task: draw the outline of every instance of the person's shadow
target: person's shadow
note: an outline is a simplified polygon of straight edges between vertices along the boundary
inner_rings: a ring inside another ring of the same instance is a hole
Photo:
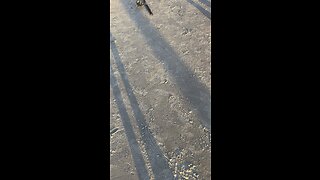
[[[204,84],[200,82],[196,75],[186,66],[179,56],[164,38],[160,34],[158,30],[151,24],[147,17],[146,17],[139,11],[134,11],[133,13],[127,0],[120,0],[128,14],[130,18],[136,25],[136,26],[141,32],[144,37],[147,44],[151,49],[153,54],[158,61],[162,62],[164,67],[167,71],[170,76],[178,87],[181,93],[186,99],[200,119],[203,126],[207,127],[211,133],[211,97],[210,92]]]
[[[145,118],[139,106],[138,102],[131,86],[128,80],[127,74],[124,65],[123,65],[117,48],[115,43],[111,40],[111,49],[114,60],[115,63],[119,72],[126,91],[129,102],[133,111],[133,114],[139,128],[140,135],[145,146],[145,148],[151,167],[155,179],[160,180],[170,180],[174,179],[173,173],[170,169],[167,161],[157,143],[155,139],[151,133],[146,122]],[[116,99],[118,105],[119,111],[121,110],[123,119],[123,123],[127,132],[128,141],[132,144],[136,144],[135,136],[133,132],[132,127],[129,121],[129,118],[127,114],[122,100],[120,99],[121,95],[119,88],[118,88],[112,67],[110,65],[110,78],[111,84],[115,92],[114,96],[119,96]],[[146,175],[144,166],[144,163],[138,162],[135,161],[137,170],[141,176],[138,178],[144,178],[143,175]],[[133,146],[134,151],[131,153],[136,153],[138,157],[140,157],[141,152],[138,150],[138,146]],[[140,161],[141,158],[135,158],[136,159]],[[111,37],[113,35],[110,33]]]
[[[204,15],[209,19],[211,20],[211,13],[206,10],[201,6],[197,3],[196,3],[192,0],[187,0],[189,3],[195,7]],[[201,0],[200,2],[201,2],[207,5],[207,6],[211,7],[211,3],[209,6],[209,2],[205,0]]]

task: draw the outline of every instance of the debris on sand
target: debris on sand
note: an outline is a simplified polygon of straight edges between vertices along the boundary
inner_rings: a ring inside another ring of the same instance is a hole
[[[117,132],[118,128],[112,128],[114,129],[110,130],[110,135],[115,134],[113,133]]]

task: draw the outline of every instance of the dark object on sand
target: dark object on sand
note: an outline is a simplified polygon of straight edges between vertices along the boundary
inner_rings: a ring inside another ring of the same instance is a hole
[[[138,6],[144,6],[151,16],[152,15],[154,14],[152,12],[145,0],[136,0],[137,7]]]
[[[117,128],[112,128],[114,129],[110,130],[110,135],[112,135],[114,133],[119,129]]]

